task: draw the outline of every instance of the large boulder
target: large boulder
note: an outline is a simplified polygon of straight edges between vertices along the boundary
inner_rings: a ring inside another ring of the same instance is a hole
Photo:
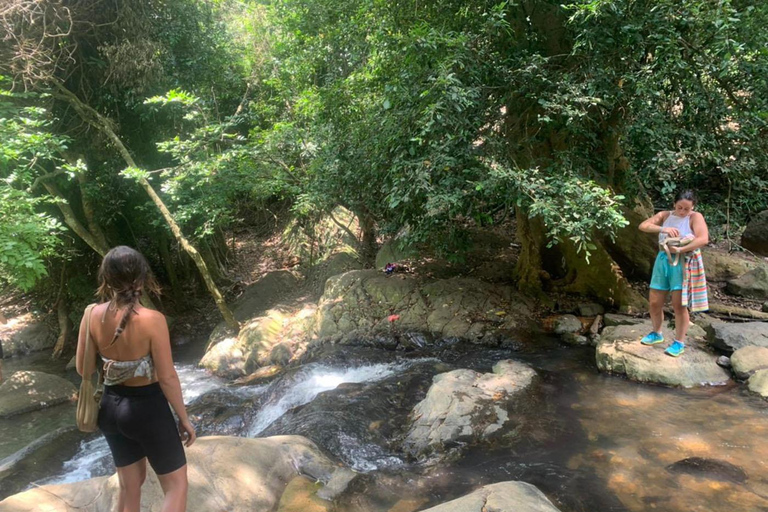
[[[753,392],[756,393],[765,398],[768,398],[768,369],[761,369],[763,370],[758,370],[755,374],[751,376],[748,382],[748,389]]]
[[[222,510],[276,510],[287,484],[300,475],[305,475],[324,484],[317,494],[329,487],[333,492],[323,494],[323,498],[332,499],[344,490],[354,476],[350,470],[338,467],[321,452],[314,443],[300,436],[283,436],[254,439],[218,436],[200,438],[186,453],[189,465],[189,492],[187,506],[187,512],[206,512]],[[79,508],[95,512],[110,512],[116,510],[119,488],[117,475],[74,483],[39,487],[10,497],[0,503],[0,512],[64,512]],[[162,506],[162,490],[154,472],[150,472],[142,489],[142,511],[159,512]]]
[[[309,330],[310,331],[316,310],[314,305],[310,304],[298,311],[293,311],[287,308],[277,308],[266,311],[263,315],[252,319],[243,325],[238,334],[220,338],[216,330],[211,336],[211,343],[199,364],[216,375],[225,378],[239,378],[260,368],[275,363],[285,365],[295,356],[301,354],[305,347]]]
[[[729,373],[717,365],[715,355],[699,347],[699,343],[695,339],[687,341],[685,353],[680,357],[674,358],[664,354],[664,348],[668,343],[652,346],[645,346],[640,343],[640,339],[653,329],[650,322],[637,325],[624,325],[605,328],[597,344],[596,353],[597,366],[602,371],[623,374],[632,380],[643,382],[651,382],[674,386],[691,387],[705,385],[723,385],[729,380]],[[674,337],[673,330],[663,328],[665,338],[671,342]]]
[[[747,379],[753,374],[759,370],[768,369],[768,347],[750,346],[746,346],[735,351],[731,356],[730,361],[732,369],[737,378],[742,379]]]
[[[41,372],[27,371],[17,371],[11,377],[0,385],[0,419],[76,400],[77,390],[72,383],[63,378]]]
[[[329,279],[318,307],[314,334],[316,338],[337,340],[362,333],[416,331],[433,333],[438,337],[457,337],[476,339],[492,332],[516,329],[524,321],[530,318],[530,311],[523,297],[511,286],[491,283],[469,278],[453,278],[425,282],[409,275],[397,275],[387,276],[374,269],[349,272]]]
[[[747,249],[763,256],[768,256],[768,209],[759,214],[749,222],[742,236],[742,246]]]
[[[465,496],[423,511],[424,512],[557,512],[558,510],[544,494],[534,486],[525,482],[513,481],[508,481],[484,486]]]
[[[712,322],[705,327],[709,341],[715,348],[729,353],[744,347],[753,346],[768,347],[768,323],[764,322],[729,323],[723,322]]]
[[[759,265],[758,267],[735,279],[728,281],[726,288],[726,292],[730,294],[749,298],[760,299],[768,299],[768,265]]]
[[[749,260],[742,256],[712,249],[708,249],[701,252],[704,264],[707,281],[712,282],[719,282],[731,280],[739,277],[756,267],[757,263]]]
[[[492,373],[483,374],[467,369],[456,370],[435,376],[425,399],[417,404],[411,414],[412,424],[403,443],[404,450],[411,456],[421,457],[448,452],[457,445],[481,441],[503,428],[509,419],[508,403],[530,386],[536,374],[528,365],[507,359],[495,364]]]
[[[299,286],[300,280],[296,273],[286,270],[280,270],[267,273],[254,283],[247,287],[243,293],[235,302],[232,307],[233,313],[237,320],[241,322],[247,321],[269,309],[275,307],[281,298],[288,291]]]
[[[31,313],[27,313],[23,315],[8,319],[6,323],[0,323],[0,344],[2,344],[2,352],[5,357],[10,357],[48,349],[54,346],[56,339],[56,335],[46,323],[41,320],[36,318]]]

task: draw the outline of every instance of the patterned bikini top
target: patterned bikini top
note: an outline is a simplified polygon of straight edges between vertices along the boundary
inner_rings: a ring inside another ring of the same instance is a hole
[[[103,368],[104,384],[108,386],[118,385],[134,377],[145,377],[151,380],[154,375],[154,365],[150,354],[136,360],[126,361],[111,360],[102,356],[104,364]]]

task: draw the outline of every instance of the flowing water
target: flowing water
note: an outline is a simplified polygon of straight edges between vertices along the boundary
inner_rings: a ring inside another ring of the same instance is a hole
[[[289,370],[266,385],[233,388],[186,363],[178,366],[190,412],[201,435],[222,434],[257,437],[280,434],[305,434],[341,463],[362,473],[337,503],[338,512],[412,512],[459,497],[480,485],[509,480],[522,480],[538,486],[563,512],[622,511],[768,511],[768,402],[748,394],[742,385],[684,390],[632,383],[620,377],[598,374],[594,364],[594,349],[565,347],[552,338],[540,337],[490,349],[448,340],[432,351],[405,353],[354,347],[332,347],[305,364]],[[515,424],[491,443],[466,448],[448,462],[427,463],[410,460],[399,450],[398,441],[404,434],[409,411],[425,396],[434,375],[460,367],[488,372],[495,361],[508,358],[520,359],[535,368],[540,377],[511,415]],[[14,477],[17,483],[74,481],[114,471],[105,444],[99,436],[84,436],[76,432],[64,436],[30,460],[45,458],[45,462],[23,466]],[[61,406],[15,422],[26,438],[16,446],[44,433],[33,426],[44,422],[50,431],[65,421]],[[0,424],[0,458],[11,448],[5,438],[12,426]]]

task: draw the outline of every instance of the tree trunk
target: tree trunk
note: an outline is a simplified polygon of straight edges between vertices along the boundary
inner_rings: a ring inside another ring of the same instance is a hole
[[[361,230],[360,252],[361,260],[365,267],[371,267],[375,266],[375,261],[378,248],[376,237],[376,230],[375,223],[370,215],[365,212],[358,216]]]
[[[109,247],[106,241],[95,235],[83,226],[77,218],[74,212],[64,196],[55,185],[47,181],[43,181],[43,185],[50,195],[60,200],[56,203],[64,218],[65,223],[84,241],[96,252],[103,257],[109,251]]]
[[[102,247],[109,247],[106,237],[101,228],[95,220],[94,210],[91,202],[85,189],[85,185],[87,181],[85,173],[81,172],[76,174],[80,191],[82,210],[89,228],[89,231]]]
[[[185,296],[180,288],[178,276],[171,257],[170,251],[168,247],[169,243],[167,236],[163,233],[160,238],[158,245],[159,246],[160,258],[165,268],[167,277],[170,283],[173,297],[177,305],[177,306],[185,304],[183,297]]]
[[[53,350],[52,357],[55,360],[60,358],[66,347],[67,341],[69,338],[72,326],[68,313],[65,287],[66,277],[66,260],[62,267],[60,283],[58,295],[56,303],[58,323],[59,325],[59,335]]]
[[[215,283],[203,259],[198,251],[186,238],[164,203],[144,177],[138,179],[138,183],[145,191],[156,206],[167,223],[179,244],[189,255],[196,265],[208,289],[229,328],[239,329],[239,324],[232,313]],[[57,97],[67,102],[78,114],[83,120],[107,136],[113,143],[127,165],[133,168],[139,168],[127,148],[116,134],[111,122],[91,107],[84,103],[79,98],[60,83],[53,83],[58,91]]]

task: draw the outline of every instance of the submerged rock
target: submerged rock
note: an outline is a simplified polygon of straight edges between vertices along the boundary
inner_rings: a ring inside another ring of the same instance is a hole
[[[74,401],[77,397],[77,390],[73,384],[66,379],[41,372],[27,371],[17,371],[0,386],[0,419],[60,404],[66,402]]]
[[[466,368],[436,375],[425,399],[415,406],[411,414],[413,422],[403,443],[404,451],[414,457],[421,457],[448,452],[459,444],[473,443],[487,438],[504,427],[509,419],[508,402],[530,386],[536,374],[528,365],[511,360],[504,360],[493,366],[493,373],[482,374]]]
[[[645,346],[640,343],[640,339],[652,329],[651,322],[638,325],[629,325],[605,328],[596,348],[596,359],[598,368],[602,371],[623,374],[632,380],[643,382],[651,382],[674,386],[690,387],[705,385],[723,385],[730,379],[729,373],[717,365],[716,356],[698,346],[696,342],[687,342],[684,354],[676,359],[664,354],[664,349],[672,341],[674,334],[666,328],[663,333],[667,342],[654,346]]]
[[[542,492],[531,484],[515,481],[508,481],[485,486],[467,495],[449,502],[425,510],[422,512],[558,512],[558,510]]]
[[[743,483],[748,479],[747,474],[739,467],[725,461],[698,457],[690,457],[676,462],[666,467],[669,472],[676,473],[689,474],[698,477],[737,483]]]
[[[320,451],[314,443],[300,436],[284,436],[255,439],[216,436],[201,438],[186,451],[189,465],[189,481],[188,512],[209,512],[215,510],[276,510],[286,487],[286,482],[291,482],[301,474],[323,483],[342,481],[348,484],[353,473],[347,469],[338,467]],[[119,488],[117,474],[110,477],[101,477],[70,484],[43,486],[10,497],[0,503],[0,512],[66,511],[79,508],[100,512],[116,510]],[[147,510],[156,510],[164,495],[154,472],[150,472],[142,489],[142,501]],[[346,489],[346,485],[337,485],[327,499],[333,499]],[[293,495],[286,497],[283,510],[299,510],[287,506],[295,500]],[[304,494],[309,490],[304,486]]]

